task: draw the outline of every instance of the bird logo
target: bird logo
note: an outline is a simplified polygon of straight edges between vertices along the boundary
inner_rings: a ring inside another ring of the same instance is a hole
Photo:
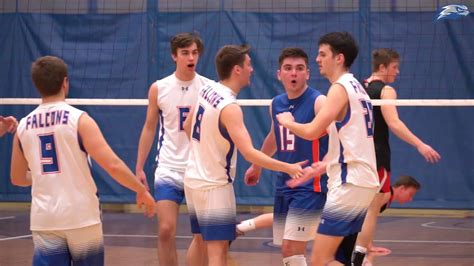
[[[442,7],[442,10],[440,11],[436,20],[449,19],[457,19],[461,17],[462,16],[466,16],[470,13],[467,6],[465,5],[458,5],[452,4],[454,5],[449,5]]]

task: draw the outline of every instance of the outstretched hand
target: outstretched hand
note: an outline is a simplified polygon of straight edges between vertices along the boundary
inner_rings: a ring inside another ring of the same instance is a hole
[[[301,185],[305,183],[309,180],[316,176],[320,176],[326,172],[326,163],[324,162],[316,162],[309,166],[304,168],[304,173],[302,177],[297,179],[290,179],[285,183],[289,186],[287,187],[293,188]]]
[[[441,157],[438,152],[428,145],[423,143],[423,144],[418,147],[417,148],[418,152],[424,157],[427,162],[432,163],[437,163],[441,158]]]
[[[304,160],[293,164],[289,164],[289,168],[285,171],[291,178],[296,179],[301,178],[303,175],[304,174],[303,167],[304,166],[308,163],[308,160]]]
[[[151,195],[148,191],[144,191],[140,193],[137,193],[136,200],[137,205],[139,209],[143,209],[144,207],[144,214],[148,217],[153,217],[155,213],[155,201]]]
[[[247,186],[254,186],[258,184],[260,176],[261,176],[261,167],[253,165],[251,165],[247,170],[245,173],[244,177],[244,181]]]
[[[13,133],[16,131],[18,124],[18,122],[15,117],[11,116],[6,117],[0,116],[0,136],[7,132],[12,133]]]

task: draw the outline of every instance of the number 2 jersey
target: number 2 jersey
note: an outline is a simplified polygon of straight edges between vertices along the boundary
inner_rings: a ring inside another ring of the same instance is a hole
[[[289,99],[286,93],[281,94],[275,97],[272,102],[272,116],[274,128],[275,139],[277,146],[276,159],[289,163],[295,163],[309,159],[308,166],[315,162],[321,161],[327,152],[328,144],[328,137],[326,136],[311,141],[298,137],[279,124],[276,118],[276,115],[283,112],[291,112],[296,122],[305,124],[311,122],[316,115],[314,109],[316,99],[321,96],[320,92],[312,88],[308,87],[302,95],[294,99]],[[285,184],[291,177],[287,174],[283,172],[278,172],[277,175],[276,185],[277,191],[304,191],[327,192],[327,175],[317,176],[305,184],[292,189]]]
[[[199,90],[197,103],[195,107],[192,122],[190,147],[190,155],[184,181],[185,186],[195,189],[206,190],[216,188],[233,182],[235,176],[236,166],[236,158],[237,150],[225,127],[220,121],[221,111],[230,104],[236,103],[236,97],[234,92],[229,88],[217,82],[210,82]]]
[[[63,102],[43,103],[20,121],[17,132],[21,148],[28,163],[32,179],[32,191],[31,220],[30,227],[32,231],[74,229],[93,225],[101,222],[98,196],[96,186],[91,175],[86,152],[82,145],[78,130],[79,119],[84,112]]]
[[[376,167],[376,161],[373,134],[374,127],[373,122],[372,105],[370,99],[362,85],[349,73],[345,73],[335,82],[343,86],[348,95],[348,105],[347,112],[342,121],[336,121],[329,126],[329,144],[327,173],[329,177],[328,184],[329,189],[333,188],[345,183],[350,183],[357,186],[366,187],[370,188],[379,186],[379,180]]]

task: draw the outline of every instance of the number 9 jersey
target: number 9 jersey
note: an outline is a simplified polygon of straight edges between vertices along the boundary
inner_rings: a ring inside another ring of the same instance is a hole
[[[32,178],[32,200],[30,229],[34,231],[51,230],[64,230],[80,228],[100,223],[100,212],[96,186],[92,178],[85,150],[82,145],[78,131],[79,119],[84,112],[63,102],[43,103],[20,121],[17,132],[21,148],[28,163]]]
[[[333,188],[341,184],[350,183],[357,186],[372,188],[380,186],[376,166],[376,161],[373,134],[374,127],[373,120],[372,105],[370,99],[362,85],[350,73],[346,73],[339,78],[335,83],[342,85],[347,93],[348,99],[348,106],[346,114],[342,121],[338,121],[331,123],[328,129],[329,133],[329,140],[327,173],[329,177],[328,184],[329,189]]]

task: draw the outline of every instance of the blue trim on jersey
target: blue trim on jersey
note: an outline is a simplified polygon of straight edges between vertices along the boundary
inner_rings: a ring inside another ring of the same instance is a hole
[[[231,160],[234,153],[234,150],[235,146],[226,128],[219,122],[219,129],[220,133],[224,139],[225,138],[228,141],[230,146],[229,149],[229,150],[226,155],[226,164],[225,168],[226,170],[226,174],[228,178],[228,183],[232,183],[233,181],[232,177],[230,175]],[[220,117],[219,120],[220,122]]]
[[[77,134],[77,138],[79,145],[80,149],[85,153],[87,154],[87,151],[86,151],[84,146],[83,143],[82,139],[78,131]]]
[[[344,148],[341,142],[340,143],[340,151],[339,162],[341,166],[341,180],[342,184],[345,184],[347,181],[347,163],[345,162],[344,155]]]
[[[158,148],[157,153],[156,160],[157,166],[159,163],[159,158],[161,149],[163,144],[165,132],[164,121],[164,117],[162,116],[162,112],[160,109],[159,113],[160,117],[160,134],[158,142]]]
[[[336,121],[336,127],[339,133],[339,130],[349,122],[351,115],[351,108],[349,103],[348,108],[346,114],[342,121]]]

